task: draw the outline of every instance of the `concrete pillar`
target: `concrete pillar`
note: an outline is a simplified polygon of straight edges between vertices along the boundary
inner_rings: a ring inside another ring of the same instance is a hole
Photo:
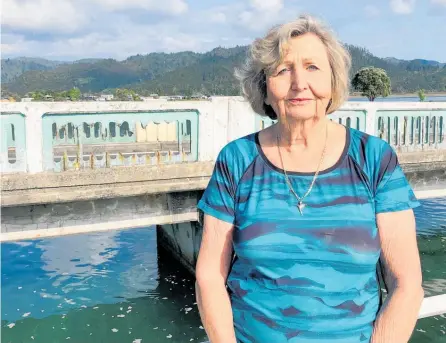
[[[136,121],[135,126],[136,141],[137,143],[146,142],[147,140],[146,133],[146,129],[142,127],[141,123]]]
[[[195,269],[202,237],[203,228],[198,222],[194,222],[190,222],[174,224],[161,225],[157,225],[157,244],[172,254],[172,256],[184,266],[188,270],[193,274],[195,274]]]
[[[216,107],[214,103],[215,99],[212,99],[212,101],[201,102],[200,106],[194,107],[199,111],[198,122],[198,161],[210,161],[214,160],[216,155],[215,151],[214,142],[214,121],[215,113],[214,108]],[[191,143],[193,149],[194,145],[194,135],[192,130]]]
[[[220,151],[228,142],[228,133],[229,111],[229,104],[230,100],[229,97],[217,97],[212,99],[212,134],[209,138],[209,142],[200,142],[200,148],[204,146],[204,144],[208,144],[213,147],[213,154],[212,159],[215,160],[217,156]],[[202,138],[200,135],[200,141]]]
[[[170,142],[174,142],[177,141],[177,121],[175,121],[167,124],[167,138],[166,140]]]
[[[252,133],[256,131],[255,121],[257,114],[253,111],[248,102],[244,101],[243,97],[234,97],[229,100],[228,113],[228,120],[227,141],[231,141],[244,136]]]
[[[162,123],[158,124],[158,131],[157,129],[158,135],[158,140],[162,142],[168,141],[167,140],[167,123],[165,122],[160,122]]]
[[[42,106],[36,106],[32,103],[26,107],[25,116],[26,147],[27,169],[28,173],[38,173],[43,171],[44,152],[43,149],[43,136],[42,117],[44,113]],[[51,154],[51,160],[52,158],[52,151],[45,151],[46,154]],[[46,137],[51,141],[52,137]],[[50,130],[46,132],[52,131]]]
[[[377,128],[376,117],[377,119],[377,107],[373,104],[366,104],[368,105],[366,111],[366,126],[365,131],[366,133],[371,135],[376,136],[378,135]]]
[[[149,122],[145,129],[146,133],[146,141],[149,142],[157,142],[158,136],[158,125],[152,122]]]

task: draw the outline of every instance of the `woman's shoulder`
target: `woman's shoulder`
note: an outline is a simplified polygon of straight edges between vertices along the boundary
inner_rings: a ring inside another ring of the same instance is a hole
[[[238,160],[243,159],[251,160],[256,157],[258,153],[257,144],[257,131],[256,133],[252,133],[233,140],[229,142],[220,150],[218,158],[224,158],[228,160]]]
[[[362,164],[367,162],[372,163],[379,163],[384,158],[388,158],[392,155],[396,155],[395,151],[389,143],[381,138],[373,135],[371,135],[359,130],[351,128],[347,128],[349,131],[350,137],[350,154]]]

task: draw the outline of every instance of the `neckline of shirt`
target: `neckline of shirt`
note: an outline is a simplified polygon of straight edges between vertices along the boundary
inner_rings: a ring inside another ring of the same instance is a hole
[[[348,153],[351,141],[351,137],[350,128],[345,127],[346,135],[346,139],[344,148],[341,155],[335,164],[319,172],[319,175],[325,174],[330,172],[334,170],[340,166],[343,162]],[[285,174],[283,169],[277,166],[271,162],[265,154],[262,148],[260,143],[259,136],[260,131],[255,133],[255,142],[257,150],[259,155],[262,159],[269,167],[278,172],[282,174]],[[288,171],[287,169],[287,175],[293,176],[315,176],[315,171],[310,172]]]

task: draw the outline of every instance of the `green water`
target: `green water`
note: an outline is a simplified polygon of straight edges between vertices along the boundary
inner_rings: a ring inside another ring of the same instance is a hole
[[[2,322],[1,343],[53,343],[60,342],[93,343],[115,343],[202,342],[206,340],[206,335],[201,323],[195,301],[193,277],[163,251],[158,251],[156,247],[156,229],[142,229],[117,231],[106,237],[100,233],[76,236],[68,236],[29,242],[23,245],[2,244],[2,306]],[[65,244],[74,240],[77,244]]]
[[[418,236],[418,245],[420,252],[423,275],[423,288],[425,292],[425,297],[437,295],[446,293],[446,235],[443,231],[443,234],[432,236]],[[444,315],[420,319],[417,324],[411,339],[409,343],[446,343],[446,316]]]

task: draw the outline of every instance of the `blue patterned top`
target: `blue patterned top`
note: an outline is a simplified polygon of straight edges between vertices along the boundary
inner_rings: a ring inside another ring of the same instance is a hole
[[[329,343],[348,343],[369,342],[380,303],[380,291],[377,280],[377,264],[381,251],[376,221],[376,213],[411,209],[419,204],[399,164],[394,150],[384,141],[356,130],[347,128],[347,142],[341,157],[334,166],[320,172],[312,191],[305,199],[306,206],[302,216],[297,207],[297,201],[286,184],[283,171],[271,163],[263,153],[256,133],[235,140],[226,145],[219,154],[211,179],[197,207],[205,213],[234,225],[233,244],[236,258],[228,276],[227,284],[232,306],[237,342],[276,343],[288,342]],[[315,173],[287,172],[297,194],[301,195],[307,191]]]

